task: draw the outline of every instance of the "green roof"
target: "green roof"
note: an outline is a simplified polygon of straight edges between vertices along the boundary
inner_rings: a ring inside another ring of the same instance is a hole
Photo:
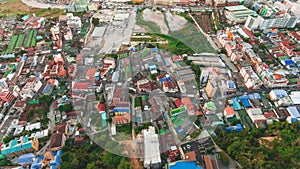
[[[206,110],[207,109],[212,111],[216,111],[217,109],[214,103],[212,102],[209,102],[205,103]]]
[[[166,133],[164,129],[160,129],[159,132],[159,134],[165,134]]]
[[[39,100],[32,100],[28,102],[28,104],[32,105],[40,103],[37,101]]]
[[[181,126],[184,122],[184,120],[183,119],[179,119],[181,120],[175,123],[175,127],[177,127]]]
[[[147,95],[142,95],[142,100],[147,100],[148,96],[147,98]]]
[[[283,56],[279,57],[280,60],[284,60],[289,59],[289,56]]]
[[[181,106],[181,107],[171,110],[171,114],[174,115],[179,114],[177,113],[181,113],[187,110],[186,109],[184,106]]]

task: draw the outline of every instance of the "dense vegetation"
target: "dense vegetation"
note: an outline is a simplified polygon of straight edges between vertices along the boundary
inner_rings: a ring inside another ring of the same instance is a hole
[[[266,129],[255,129],[251,131],[245,130],[238,133],[234,132],[230,132],[216,131],[217,135],[215,139],[216,143],[233,158],[241,164],[243,168],[268,169],[280,169],[284,168],[293,169],[300,168],[300,123],[295,123],[291,124],[279,122],[275,122]],[[271,137],[273,140],[262,139],[264,137]]]
[[[63,153],[61,157],[62,162],[61,167],[61,169],[84,169],[82,168],[89,169],[109,169],[113,168],[118,169],[132,169],[132,167],[128,159],[125,157],[120,156],[116,155],[104,150],[100,147],[94,143],[92,144],[86,144],[83,146],[79,146],[67,143],[63,149]]]

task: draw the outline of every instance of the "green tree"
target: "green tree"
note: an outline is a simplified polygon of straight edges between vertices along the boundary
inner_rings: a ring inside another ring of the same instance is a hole
[[[111,153],[107,151],[106,151],[103,156],[103,163],[109,167],[112,168],[116,168],[119,164],[120,160],[121,162],[122,157]]]
[[[121,158],[123,159],[121,160],[119,166],[118,164],[118,169],[133,169],[133,167],[129,161],[125,158]]]
[[[73,111],[73,105],[71,104],[65,104],[59,107],[60,112],[61,111],[69,112]]]
[[[8,143],[15,138],[13,137],[15,136],[9,135],[5,137],[4,137],[2,141],[5,143]]]
[[[52,101],[52,97],[49,95],[41,95],[43,96],[39,96],[38,99],[39,103],[43,103],[41,104],[46,103],[49,107],[51,105]]]
[[[94,18],[93,17],[92,22],[94,25],[95,26],[99,25],[99,23],[100,23],[98,18]]]

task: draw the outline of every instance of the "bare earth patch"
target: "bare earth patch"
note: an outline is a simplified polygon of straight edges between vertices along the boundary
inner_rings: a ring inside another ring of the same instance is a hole
[[[146,21],[150,21],[156,23],[160,28],[162,34],[168,34],[169,32],[169,30],[165,22],[163,13],[162,13],[159,11],[152,11],[149,9],[145,9],[143,12],[143,19]]]
[[[168,11],[166,13],[166,18],[171,32],[180,30],[184,28],[187,23],[187,21],[184,17],[174,14],[176,15],[174,15]]]

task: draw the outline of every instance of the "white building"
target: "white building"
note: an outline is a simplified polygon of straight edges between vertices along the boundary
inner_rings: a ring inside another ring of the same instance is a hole
[[[80,17],[76,16],[72,16],[74,15],[72,13],[68,13],[67,16],[67,25],[72,28],[81,28],[82,26],[81,20]]]
[[[246,19],[245,27],[251,30],[255,29],[259,29],[278,28],[291,28],[295,27],[295,26],[299,20],[299,16],[287,13],[281,16],[276,16],[265,18],[259,15],[257,16],[248,16],[247,21]]]
[[[260,108],[249,108],[251,109],[247,109],[247,113],[249,116],[253,123],[262,122],[260,121],[265,121],[266,119],[262,112]]]
[[[242,67],[240,71],[240,74],[243,76],[245,84],[248,87],[246,88],[253,89],[259,89],[261,87],[262,83],[262,82],[258,76],[253,70],[251,66],[246,66],[248,67]]]
[[[161,163],[160,153],[159,142],[158,134],[155,133],[155,128],[151,126],[148,127],[150,128],[143,130],[144,144],[144,167],[147,168],[151,166],[155,166],[158,165],[158,167]]]
[[[23,98],[31,98],[35,95],[34,94],[38,92],[42,86],[42,82],[37,77],[33,77],[29,79],[28,79],[27,83],[25,85],[22,89],[20,93],[20,96]]]

